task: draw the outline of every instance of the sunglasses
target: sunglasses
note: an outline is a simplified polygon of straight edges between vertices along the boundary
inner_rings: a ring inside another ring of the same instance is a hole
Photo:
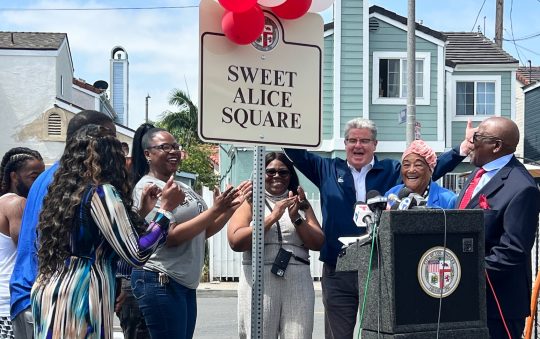
[[[266,175],[270,177],[274,177],[277,173],[279,177],[287,177],[290,175],[290,171],[285,169],[281,169],[277,170],[275,169],[269,168],[265,170]]]
[[[167,153],[170,152],[173,150],[177,152],[182,150],[182,148],[179,144],[175,143],[174,144],[164,143],[164,144],[153,146],[147,147],[150,148],[158,149]]]
[[[478,132],[475,132],[472,139],[474,144],[475,143],[485,140],[489,140],[503,142],[503,140],[497,137],[493,136],[479,134]]]

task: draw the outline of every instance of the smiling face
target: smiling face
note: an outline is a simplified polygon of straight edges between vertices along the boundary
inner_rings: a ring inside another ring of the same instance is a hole
[[[432,173],[424,158],[415,153],[411,153],[403,159],[401,169],[401,173],[402,179],[406,187],[410,189],[415,193],[422,195],[425,191],[430,182],[431,177]]]
[[[276,159],[270,162],[266,167],[265,183],[265,187],[267,192],[273,195],[278,195],[282,194],[287,191],[289,184],[291,176],[291,172],[287,167],[282,161]]]
[[[377,144],[377,140],[373,140],[373,136],[371,130],[367,128],[352,128],[345,140],[346,157],[349,164],[358,170],[372,161]]]
[[[152,137],[149,148],[144,151],[146,159],[149,160],[149,173],[159,179],[165,181],[173,174],[175,173],[181,161],[181,151],[173,149],[167,152],[159,148],[162,145],[166,144],[173,145],[177,145],[177,142],[171,134],[165,131],[159,131]]]
[[[485,119],[479,126],[473,137],[473,149],[469,156],[472,164],[478,167],[480,167],[500,157],[499,151],[500,152],[502,145],[502,138],[499,127],[496,122],[499,120],[493,119]]]

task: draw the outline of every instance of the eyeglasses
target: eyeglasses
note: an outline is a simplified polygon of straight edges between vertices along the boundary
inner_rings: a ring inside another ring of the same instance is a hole
[[[173,149],[176,153],[177,152],[182,150],[182,148],[179,144],[175,143],[174,144],[164,143],[164,144],[147,147],[150,148],[158,149],[160,150],[169,153],[167,152],[171,152]]]
[[[489,140],[503,142],[503,140],[497,137],[493,136],[479,134],[478,132],[475,132],[472,139],[474,144],[475,143],[485,140]]]
[[[373,140],[371,139],[363,139],[349,138],[345,139],[345,140],[348,145],[355,145],[358,143],[360,143],[362,145],[368,145]]]
[[[278,169],[278,170],[271,168],[267,168],[265,171],[266,175],[270,177],[274,177],[277,173],[279,177],[287,177],[290,175],[290,171],[285,169]]]

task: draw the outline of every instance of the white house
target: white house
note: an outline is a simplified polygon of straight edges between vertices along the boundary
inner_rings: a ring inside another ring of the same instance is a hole
[[[0,156],[13,147],[23,146],[38,150],[42,155],[46,164],[50,164],[59,158],[64,148],[65,134],[68,120],[83,109],[92,109],[101,111],[115,119],[115,115],[106,97],[95,87],[73,78],[73,64],[67,35],[62,33],[18,32],[0,32],[0,116],[3,131],[0,135]],[[119,140],[131,143],[134,131],[118,124],[117,129]]]

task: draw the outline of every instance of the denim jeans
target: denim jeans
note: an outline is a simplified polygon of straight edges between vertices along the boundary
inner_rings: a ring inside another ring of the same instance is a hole
[[[151,338],[156,339],[164,338],[187,339],[193,338],[197,315],[196,290],[187,288],[170,278],[167,283],[160,283],[158,277],[158,273],[146,270],[138,269],[134,269],[131,278],[131,283],[134,297],[137,299],[140,309],[145,319]]]
[[[123,279],[119,279],[123,291],[126,295],[123,303],[117,315],[120,321],[120,325],[124,334],[124,338],[129,339],[149,339],[150,337],[144,318],[139,308],[137,301],[133,295],[130,280]]]

